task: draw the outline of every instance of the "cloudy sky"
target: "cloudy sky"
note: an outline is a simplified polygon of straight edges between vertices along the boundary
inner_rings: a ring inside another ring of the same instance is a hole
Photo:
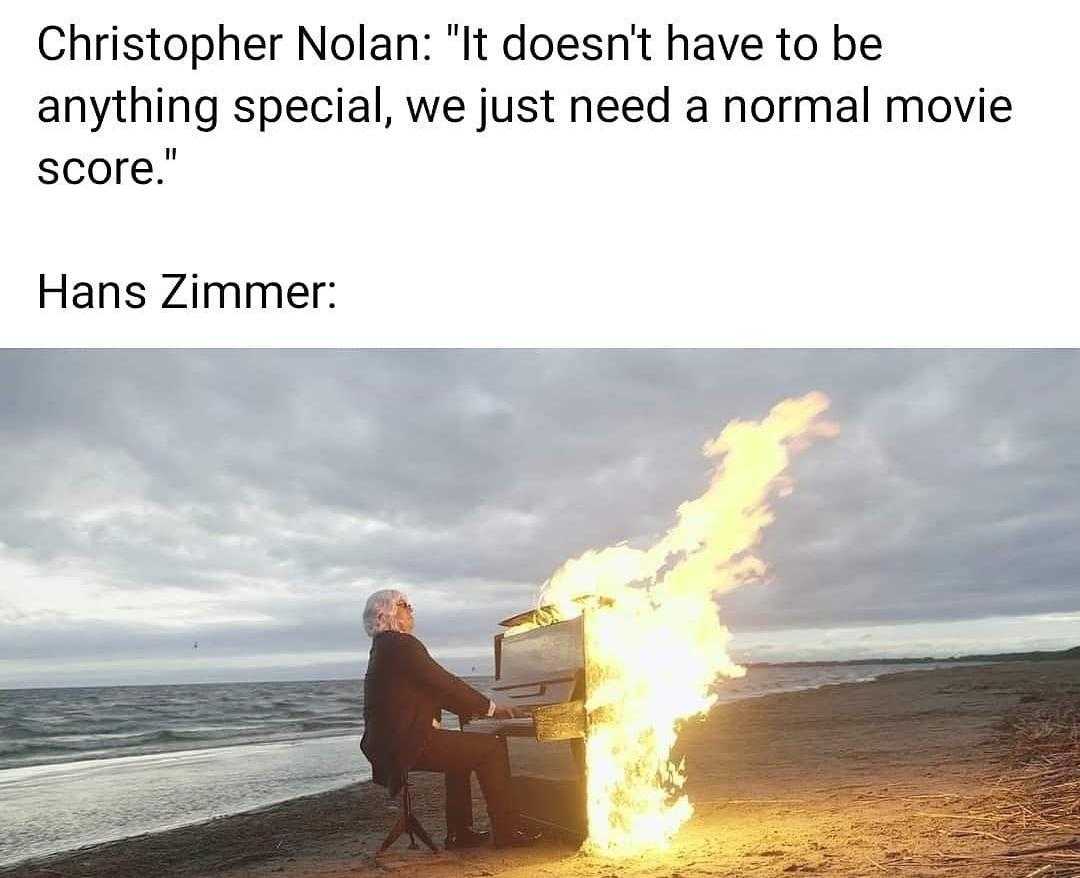
[[[539,586],[560,563],[590,547],[652,538],[671,525],[677,504],[704,491],[709,468],[699,449],[733,417],[760,418],[780,399],[817,389],[829,394],[842,435],[809,448],[794,461],[795,493],[781,500],[760,552],[771,568],[769,580],[724,596],[721,611],[735,635],[732,652],[742,660],[918,655],[1080,645],[1080,354],[1072,352],[574,352],[3,351],[0,359],[0,686],[344,677],[361,674],[368,645],[359,620],[366,594],[380,587],[402,587],[417,607],[418,632],[451,668],[487,671],[495,622],[534,603]]]

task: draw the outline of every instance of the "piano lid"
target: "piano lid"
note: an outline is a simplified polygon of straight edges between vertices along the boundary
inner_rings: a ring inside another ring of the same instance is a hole
[[[554,609],[553,605],[546,605],[537,609],[525,611],[500,621],[498,624],[502,627],[507,628],[513,627],[528,622],[533,622],[538,613],[545,613]]]
[[[535,609],[522,612],[498,622],[501,627],[509,628],[529,622],[536,622],[537,614],[549,615],[555,609],[555,605],[549,604]],[[608,606],[614,603],[613,599],[606,597],[598,597],[594,595],[583,595],[574,599],[578,604],[593,606]]]

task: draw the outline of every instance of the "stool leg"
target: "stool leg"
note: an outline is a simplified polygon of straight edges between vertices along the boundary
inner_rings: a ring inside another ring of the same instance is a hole
[[[410,840],[409,849],[414,850],[419,848],[414,835],[414,829],[413,824],[416,822],[412,814],[411,807],[411,798],[407,784],[403,789],[403,812],[406,822],[406,829]]]
[[[412,812],[411,803],[411,794],[406,788],[405,799],[405,812],[407,824],[407,830],[410,836],[410,849],[418,849],[414,835],[417,835],[433,853],[438,852],[438,848],[432,840],[422,825]]]
[[[390,847],[400,836],[405,831],[407,824],[407,819],[403,813],[397,819],[379,849],[378,853],[382,853]]]
[[[405,832],[409,833],[410,841],[409,849],[419,849],[415,836],[419,836],[420,840],[434,853],[438,853],[438,848],[426,831],[412,812],[410,792],[407,782],[402,786],[402,809],[400,814],[382,844],[378,852],[380,855],[388,848]]]
[[[409,820],[413,832],[415,832],[429,849],[434,853],[438,853],[438,848],[426,831],[414,815],[410,815]],[[411,847],[416,848],[415,842]]]

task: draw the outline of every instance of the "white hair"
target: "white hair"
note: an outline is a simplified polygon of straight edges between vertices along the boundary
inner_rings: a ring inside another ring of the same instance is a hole
[[[392,589],[384,589],[374,593],[368,598],[363,615],[363,622],[366,633],[372,637],[383,631],[400,631],[397,611],[400,602],[406,601],[406,597],[402,592]]]

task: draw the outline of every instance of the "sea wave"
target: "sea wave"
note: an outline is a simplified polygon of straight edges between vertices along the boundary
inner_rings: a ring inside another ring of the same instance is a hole
[[[362,731],[362,698],[357,680],[308,683],[235,684],[48,690],[9,690],[0,701],[0,769],[83,759],[98,759],[245,744],[337,735]]]
[[[56,754],[79,752],[86,749],[75,744],[63,743],[47,739],[42,740],[24,740],[5,742],[0,742],[0,765],[10,757],[23,757],[39,755]]]
[[[312,720],[301,723],[301,731],[307,732],[322,731],[327,731],[337,729],[351,729],[355,730],[358,726],[355,720],[342,721],[338,720]]]

